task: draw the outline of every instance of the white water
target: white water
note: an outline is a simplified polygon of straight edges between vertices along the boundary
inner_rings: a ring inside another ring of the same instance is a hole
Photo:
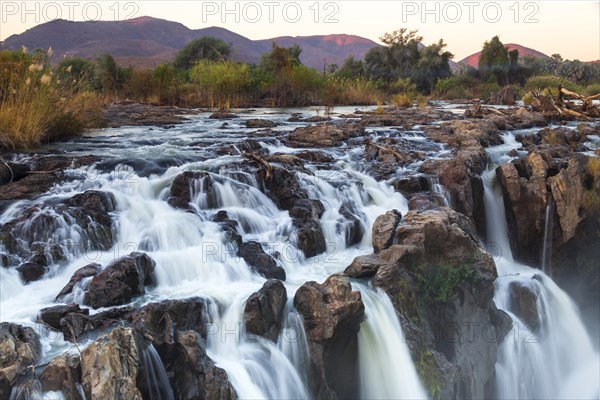
[[[598,399],[600,395],[599,376],[599,357],[582,322],[576,306],[566,293],[562,290],[542,271],[515,262],[510,248],[502,195],[494,179],[494,172],[489,170],[484,181],[485,188],[484,199],[486,209],[489,247],[495,248],[494,254],[498,273],[494,300],[498,308],[507,312],[513,320],[512,329],[499,348],[496,369],[496,377],[497,397],[504,399],[555,399],[559,398]],[[523,321],[513,312],[510,290],[510,284],[525,286],[538,295],[536,305],[540,321],[534,323]],[[492,159],[500,160],[502,157],[497,154],[491,154]],[[489,151],[506,152],[506,147]]]
[[[270,199],[262,193],[253,179],[239,171],[228,171],[223,166],[228,162],[241,160],[232,155],[170,168],[160,175],[140,176],[134,169],[120,165],[106,174],[91,166],[74,171],[82,180],[56,188],[44,198],[50,202],[93,188],[113,193],[116,199],[117,244],[109,251],[73,253],[70,263],[62,267],[54,266],[51,274],[43,280],[23,285],[15,271],[0,268],[2,320],[34,325],[38,310],[53,304],[55,297],[76,270],[92,262],[105,266],[115,259],[136,251],[147,252],[156,262],[156,288],[147,288],[147,295],[135,300],[136,305],[169,299],[199,296],[210,300],[207,352],[217,365],[225,370],[239,398],[302,399],[314,397],[308,387],[309,353],[301,319],[292,306],[293,295],[300,285],[311,280],[322,282],[331,274],[343,271],[356,256],[371,253],[371,227],[376,217],[392,208],[407,213],[407,200],[390,186],[365,174],[346,156],[336,156],[340,171],[315,171],[315,175],[301,174],[302,183],[312,199],[320,199],[326,207],[321,222],[328,249],[325,254],[307,259],[295,245],[291,219],[287,211],[280,211]],[[387,295],[362,286],[367,320],[362,324],[360,364],[385,373],[361,383],[362,398],[426,398],[403,340],[401,328]],[[266,281],[235,255],[235,248],[227,243],[219,225],[210,220],[217,210],[226,210],[230,219],[239,221],[239,231],[244,241],[259,240],[267,252],[280,254],[277,262],[286,270],[288,299],[283,328],[277,343],[245,334],[242,316],[246,299]],[[211,175],[216,204],[210,210],[205,188],[199,184],[190,186],[192,213],[172,208],[167,202],[170,184],[177,175],[185,170],[206,171]],[[365,232],[359,244],[346,247],[347,225],[338,211],[343,204],[348,204],[359,218]],[[173,393],[164,384],[164,370],[158,365],[154,348],[148,348],[143,355],[152,379],[158,382],[153,396],[169,398]],[[43,338],[47,357],[56,352],[56,346],[65,347],[64,340]],[[28,204],[23,203],[2,216],[4,222]],[[81,302],[83,297],[75,295],[66,300]],[[272,152],[281,147],[270,145]]]

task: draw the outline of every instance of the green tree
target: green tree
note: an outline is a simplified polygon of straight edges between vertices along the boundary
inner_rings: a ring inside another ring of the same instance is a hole
[[[72,58],[64,58],[55,66],[55,75],[63,87],[70,87],[84,90],[88,90],[94,88],[96,77],[96,65],[91,61],[82,58],[74,57]]]
[[[494,36],[491,40],[484,43],[479,60],[479,70],[481,75],[484,80],[494,79],[499,85],[504,85],[508,83],[509,61],[509,57],[508,52],[500,40],[498,36]]]
[[[230,45],[219,39],[210,36],[206,36],[201,38],[193,40],[180,50],[176,56],[174,64],[177,69],[184,70],[189,70],[198,60],[222,61],[227,59],[231,51]]]

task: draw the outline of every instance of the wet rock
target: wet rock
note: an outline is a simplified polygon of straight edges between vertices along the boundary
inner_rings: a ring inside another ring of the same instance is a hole
[[[408,203],[408,207],[410,211],[417,211],[434,210],[440,207],[443,207],[446,199],[438,194],[429,192],[431,193],[420,193],[412,196]]]
[[[158,351],[165,366],[176,399],[188,400],[203,399],[212,399],[235,400],[237,397],[225,371],[215,365],[206,353],[204,340],[199,333],[192,331],[176,332],[173,346],[159,346]]]
[[[205,325],[208,321],[207,317],[206,302],[202,298],[195,297],[183,300],[169,300],[158,303],[152,303],[142,307],[140,311],[136,313],[132,316],[132,325],[155,345],[174,344],[176,330],[185,331],[192,330],[206,337]]]
[[[96,336],[100,333],[105,333],[117,325],[123,325],[124,322],[131,320],[135,310],[131,307],[122,307],[118,308],[114,308],[92,315],[86,315],[82,313],[71,313],[66,315],[60,319],[60,328],[63,333],[65,340],[76,343],[80,341],[82,337],[94,335]]]
[[[299,158],[315,163],[333,163],[335,159],[331,155],[322,151],[314,150],[315,151],[307,150],[302,151],[294,154]]]
[[[396,191],[401,193],[405,196],[409,196],[416,193],[428,191],[431,189],[429,183],[429,182],[425,176],[419,175],[421,176],[414,176],[399,178],[393,180],[392,185]]]
[[[361,242],[364,232],[363,220],[367,217],[360,211],[356,207],[353,203],[347,201],[343,203],[338,211],[345,219],[341,224],[341,229],[345,232],[346,242],[345,241],[347,247],[352,246]]]
[[[132,102],[114,102],[103,106],[102,115],[108,127],[114,128],[124,126],[158,126],[167,128],[173,125],[182,123],[188,120],[180,114],[189,114],[198,112],[192,109],[187,109],[171,106],[165,106]]]
[[[530,264],[536,265],[541,261],[542,239],[544,234],[545,214],[547,204],[546,167],[545,161],[538,154],[532,153],[527,158],[514,163],[503,164],[495,170],[503,193],[511,249],[516,260]]]
[[[510,122],[518,129],[523,129],[530,128],[534,126],[544,126],[548,124],[547,118],[543,114],[536,112],[532,112],[521,106],[516,112],[511,114],[509,118]]]
[[[273,166],[271,175],[263,177],[266,190],[266,194],[280,209],[289,210],[294,207],[297,201],[303,199],[308,199],[308,194],[305,189],[302,188],[299,178],[296,173],[288,171],[284,168],[276,166]]]
[[[149,285],[153,284],[152,274],[155,267],[155,262],[147,254],[135,252],[112,263],[97,275],[92,278],[86,297],[86,303],[90,305],[94,308],[125,304],[131,301],[134,297],[145,293],[145,285]]]
[[[307,282],[298,289],[294,298],[294,305],[303,319],[308,340],[311,358],[310,379],[310,385],[318,398],[331,398],[335,395],[339,398],[354,398],[358,392],[357,349],[357,336],[360,324],[364,318],[364,305],[359,292],[353,292],[347,277],[332,275],[322,285],[315,282]]]
[[[38,335],[31,328],[5,322],[0,323],[0,398],[5,399],[9,398],[13,387],[21,375],[25,373],[27,369],[36,364],[41,355],[41,346]]]
[[[269,279],[274,278],[274,279],[285,280],[286,278],[285,270],[277,265],[277,263],[273,257],[266,253],[259,242],[250,241],[250,242],[242,243],[239,248],[238,253],[255,272]]]
[[[239,118],[238,115],[232,113],[226,110],[220,110],[210,115],[209,119],[232,119]]]
[[[205,172],[200,172],[186,171],[177,176],[174,180],[171,186],[168,202],[172,207],[183,209],[189,209],[189,203],[193,200],[193,196],[202,191],[202,192],[206,193],[206,200],[205,204],[207,208],[216,208],[216,199],[212,189],[212,180],[209,174]]]
[[[387,291],[406,328],[405,334],[419,373],[431,395],[443,398],[477,398],[484,395],[486,383],[493,380],[498,345],[502,339],[500,333],[496,341],[491,341],[483,335],[483,331],[464,325],[464,321],[475,321],[482,326],[496,327],[497,332],[503,332],[504,326],[500,326],[503,320],[493,302],[494,284],[497,274],[493,259],[480,242],[473,224],[467,217],[447,208],[435,207],[409,211],[396,230],[395,244],[376,254],[387,263],[379,267],[373,279],[373,285]],[[449,326],[460,327],[449,336]],[[470,333],[469,341],[456,338],[464,338]]]
[[[375,253],[387,248],[393,244],[395,237],[397,228],[402,219],[402,216],[400,212],[396,210],[391,210],[378,217],[373,224],[372,229],[372,242]]]
[[[296,229],[297,241],[298,248],[301,249],[306,257],[313,257],[326,251],[326,247],[325,238],[319,220],[324,212],[323,204],[318,200],[301,199],[296,201],[294,206],[290,210],[290,215],[293,219],[293,224]]]
[[[287,301],[287,293],[284,285],[278,280],[269,279],[259,291],[252,294],[246,302],[243,318],[246,332],[269,339],[276,343],[282,327],[284,309]]]
[[[40,379],[43,391],[61,391],[66,400],[80,400],[81,398],[77,386],[81,381],[81,361],[79,356],[75,355],[65,355],[54,358],[50,362],[40,375]]]
[[[538,311],[537,302],[539,295],[533,285],[529,285],[519,282],[512,282],[509,287],[510,298],[511,302],[511,310],[526,324],[535,326],[538,328],[541,321]]]
[[[301,200],[296,201],[294,205],[289,211],[290,217],[298,219],[319,219],[323,214],[325,210],[323,205],[321,201],[319,200],[299,199]]]
[[[69,314],[74,313],[85,315],[89,315],[89,309],[81,309],[78,304],[72,303],[72,304],[53,306],[41,309],[40,311],[39,318],[40,321],[57,330],[61,330],[60,320],[65,316]]]
[[[35,281],[40,280],[43,276],[48,270],[46,266],[42,265],[32,262],[25,262],[17,267],[17,271],[18,271],[22,279],[25,283],[29,283]]]
[[[369,255],[359,256],[355,258],[349,266],[345,269],[344,274],[349,277],[354,278],[368,278],[374,276],[381,267],[390,263],[375,254],[371,254]]]
[[[81,352],[82,383],[87,398],[126,400],[142,400],[142,395],[136,385],[141,362],[139,345],[133,330],[129,328],[116,328],[107,335],[101,337]]]
[[[237,221],[229,219],[227,212],[223,210],[221,210],[213,217],[212,221],[218,223],[223,231],[225,236],[225,241],[232,243],[239,247],[242,243],[242,237],[238,230],[239,224]]]
[[[347,140],[351,138],[360,136],[364,134],[364,128],[357,124],[335,125],[327,124],[297,128],[288,135],[286,144],[292,147],[330,147],[342,144]]]
[[[86,278],[96,276],[100,272],[101,268],[100,264],[93,263],[85,266],[79,269],[73,274],[71,278],[67,284],[56,297],[56,301],[62,301],[66,295],[71,294],[73,290],[77,283]]]
[[[27,208],[15,218],[0,227],[0,235],[5,241],[8,250],[12,253],[26,257],[36,250],[33,245],[42,244],[44,249],[49,252],[45,255],[51,259],[56,256],[54,248],[66,239],[74,239],[75,251],[96,250],[107,250],[112,246],[114,235],[112,218],[110,214],[114,209],[115,200],[113,195],[109,193],[96,191],[86,191],[85,193],[77,195],[58,204],[36,204]],[[71,237],[65,237],[67,229]]]
[[[30,170],[30,166],[26,164],[7,162],[0,161],[0,185],[18,181],[26,177]]]
[[[584,185],[582,180],[583,172],[578,162],[574,159],[569,159],[567,169],[561,169],[557,175],[548,178],[551,193],[553,198],[562,236],[556,245],[561,245],[565,243],[575,236],[576,230],[579,224],[583,219],[580,212],[583,204],[584,190]]]
[[[262,119],[249,119],[245,121],[245,126],[248,128],[270,128],[275,127],[278,125],[275,121]]]

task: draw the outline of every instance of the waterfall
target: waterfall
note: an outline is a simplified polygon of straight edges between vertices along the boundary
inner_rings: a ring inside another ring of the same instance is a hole
[[[403,337],[402,328],[390,299],[386,293],[380,289],[375,290],[360,284],[354,284],[360,290],[365,307],[365,320],[361,326],[358,337],[361,398],[366,399],[424,399],[429,398],[420,382],[407,345]]]
[[[600,391],[597,377],[599,372],[598,355],[582,322],[575,304],[544,272],[515,262],[510,249],[502,195],[493,179],[485,179],[484,198],[487,213],[488,238],[499,251],[495,258],[498,272],[494,300],[498,308],[507,312],[513,320],[512,329],[499,347],[496,368],[496,379],[497,397],[505,399],[522,399],[533,398],[544,399],[567,398],[598,398]],[[534,319],[527,320],[520,312],[510,288],[522,287],[535,298]],[[592,376],[596,378],[583,379]]]
[[[142,350],[142,363],[141,368],[144,378],[143,382],[146,390],[144,398],[148,400],[173,400],[174,396],[173,391],[170,385],[166,370],[160,357],[154,346],[151,344]]]
[[[554,201],[552,196],[549,192],[548,196],[545,216],[544,235],[542,247],[542,271],[551,277],[551,262],[553,225],[554,217]]]

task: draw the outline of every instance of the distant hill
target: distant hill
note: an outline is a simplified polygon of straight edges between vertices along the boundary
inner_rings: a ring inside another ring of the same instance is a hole
[[[77,22],[57,20],[42,24],[28,30],[22,34],[10,36],[0,45],[0,49],[19,50],[23,45],[30,49],[52,47],[54,55],[52,61],[57,62],[62,58],[75,56],[87,58],[93,58],[102,54],[111,54],[120,64],[138,67],[153,67],[161,63],[173,60],[177,52],[193,39],[205,36],[212,36],[231,44],[234,59],[240,61],[258,63],[261,55],[270,50],[273,40],[285,48],[297,43],[302,49],[301,60],[304,64],[322,70],[324,57],[327,64],[337,64],[341,66],[346,58],[352,56],[360,60],[369,49],[379,45],[373,41],[359,36],[340,34],[321,36],[291,37],[281,37],[255,41],[223,28],[215,27],[192,30],[179,23],[151,17],[140,17],[125,21],[95,21]]]
[[[510,43],[503,45],[510,51],[517,49],[519,52],[519,57],[529,56],[549,59],[549,56],[539,51],[517,44]],[[467,57],[459,62],[465,64],[478,69],[479,60],[481,55],[481,51],[480,51]]]

